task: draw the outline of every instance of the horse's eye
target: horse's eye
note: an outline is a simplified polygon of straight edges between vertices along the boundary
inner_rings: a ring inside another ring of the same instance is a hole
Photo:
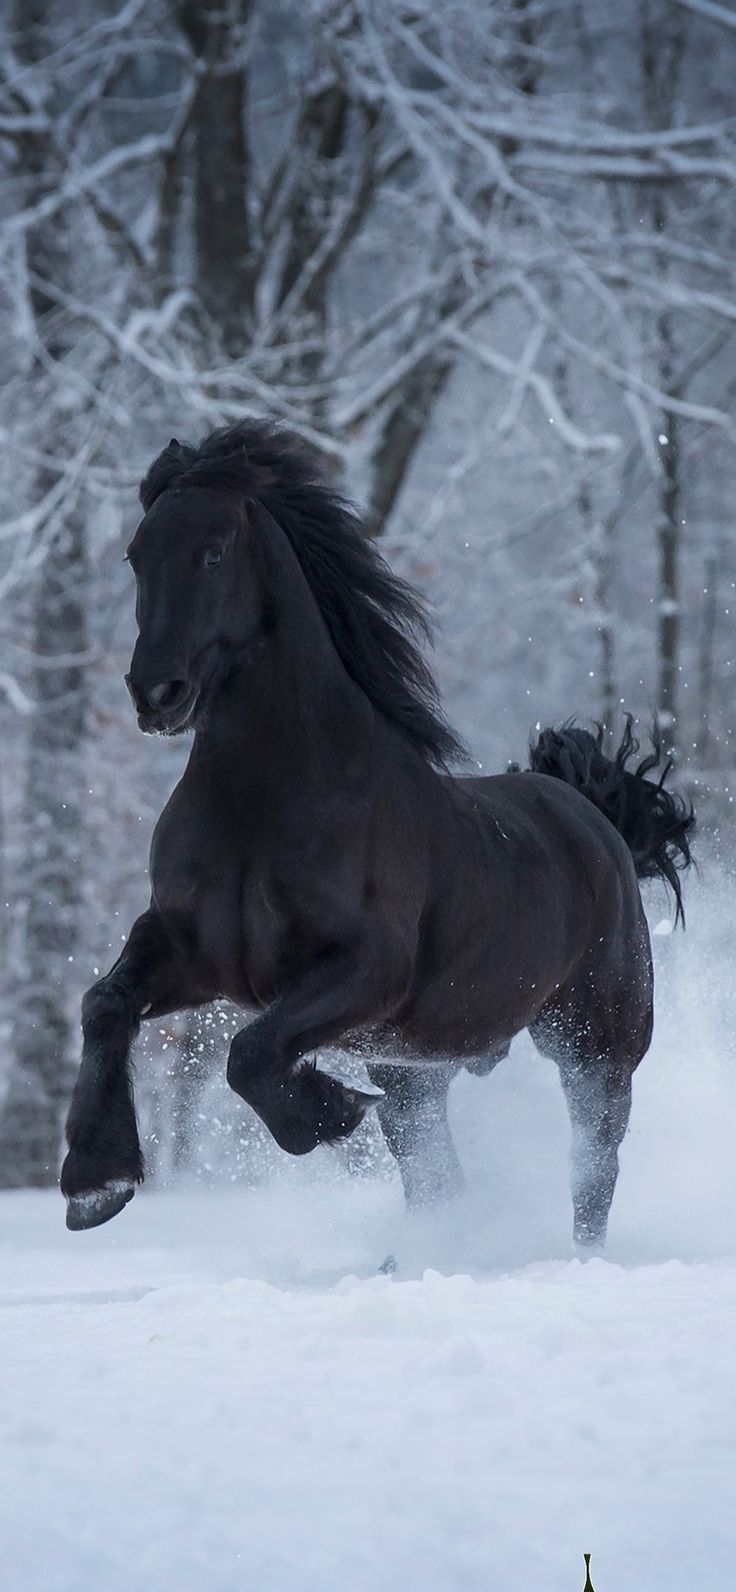
[[[205,553],[204,560],[205,567],[211,568],[216,567],[222,561],[222,549],[216,548],[211,548]]]

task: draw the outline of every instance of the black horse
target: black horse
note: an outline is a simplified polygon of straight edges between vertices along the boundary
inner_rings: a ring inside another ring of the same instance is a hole
[[[171,734],[195,730],[189,765],[156,826],[151,853],[152,898],[114,967],[83,999],[84,1051],[67,1127],[68,1149],[61,1180],[71,1229],[97,1225],[121,1211],[144,1174],[131,1085],[130,1052],[141,1021],[224,997],[259,1014],[231,1043],[226,1076],[285,1150],[298,1155],[351,1133],[374,1103],[411,1199],[453,1184],[457,1168],[444,1113],[448,1083],[459,1065],[488,1071],[524,1027],[558,1064],[572,1120],[575,1236],[584,1247],[603,1242],[630,1105],[632,1073],[649,1045],[652,1021],[652,959],[636,876],[660,875],[672,886],[681,915],[678,867],[688,863],[692,812],[646,775],[656,758],[630,771],[631,731],[613,760],[604,755],[601,739],[573,727],[542,734],[527,770],[489,778],[454,777],[445,770],[463,751],[438,712],[435,688],[415,642],[425,620],[415,595],[391,573],[354,514],[322,480],[296,440],[265,423],[250,421],[216,433],[195,448],[172,441],[152,465],[140,489],[144,516],[127,553],[137,581],[138,637],[127,682],[143,730]],[[364,1054],[373,1083],[364,1087],[315,1065],[314,1050],[340,1043]]]

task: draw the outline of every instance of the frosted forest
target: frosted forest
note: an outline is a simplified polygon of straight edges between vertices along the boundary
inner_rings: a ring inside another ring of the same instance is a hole
[[[127,1592],[130,1584],[189,1592],[359,1592],[571,1591],[586,1580],[600,1592],[678,1592],[727,1583],[736,1547],[731,1490],[736,1444],[736,1090],[733,992],[736,536],[736,7],[723,0],[122,0],[4,0],[0,8],[0,908],[0,1364],[0,1548],[6,1592]],[[661,883],[642,886],[656,964],[654,1041],[638,1073],[605,1256],[581,1264],[572,1246],[567,1163],[570,1134],[556,1071],[522,1035],[491,1078],[459,1067],[448,1110],[466,1187],[453,1201],[410,1212],[373,1110],[350,1138],[295,1161],[225,1084],[225,1057],[245,1015],[226,1000],[144,1025],[135,1050],[136,1101],[147,1183],[129,1211],[92,1234],[67,1234],[58,1183],[64,1123],[79,1063],[81,995],[114,961],[147,900],[151,832],[189,756],[190,737],[141,736],[124,683],[136,634],[135,583],[124,555],[140,518],[139,481],[172,435],[188,443],[252,415],[284,425],[311,450],[327,480],[365,513],[367,535],[428,606],[434,641],[429,660],[446,714],[483,774],[522,762],[539,726],[596,723],[613,746],[629,713],[644,750],[653,733],[697,822],[682,932]]]

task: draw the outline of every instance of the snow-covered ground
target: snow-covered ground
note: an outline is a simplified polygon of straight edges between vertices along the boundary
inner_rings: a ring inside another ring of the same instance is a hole
[[[565,1119],[554,1071],[522,1040],[491,1080],[459,1079],[452,1102],[453,1124],[471,1186],[453,1213],[406,1223],[395,1181],[346,1178],[329,1156],[292,1164],[260,1189],[143,1191],[117,1221],[94,1233],[66,1234],[61,1200],[50,1194],[4,1195],[0,1201],[0,1587],[13,1592],[451,1592],[580,1592],[584,1552],[590,1549],[595,1592],[685,1592],[732,1585],[736,1555],[736,1106],[730,972],[716,952],[710,915],[696,907],[690,941],[661,938],[657,1041],[640,1074],[606,1259],[581,1266],[570,1252]],[[388,1248],[400,1257],[395,1277],[376,1274]]]

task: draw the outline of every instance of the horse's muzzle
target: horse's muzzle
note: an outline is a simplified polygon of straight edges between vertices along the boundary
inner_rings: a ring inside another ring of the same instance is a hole
[[[196,704],[198,693],[196,687],[186,680],[176,679],[155,682],[150,685],[144,686],[134,680],[130,674],[125,677],[125,682],[138,716],[139,727],[146,733],[176,734],[188,727]]]

